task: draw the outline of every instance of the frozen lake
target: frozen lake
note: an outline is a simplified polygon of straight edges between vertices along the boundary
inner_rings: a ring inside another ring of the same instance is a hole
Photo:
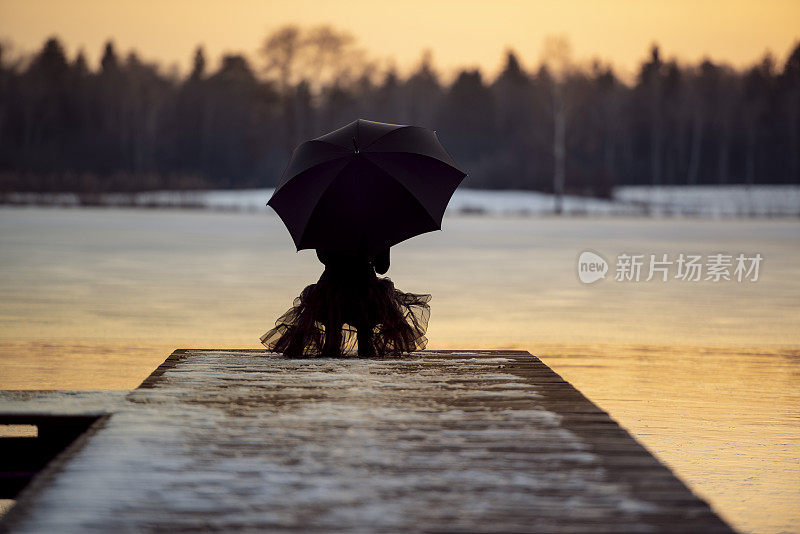
[[[519,217],[474,217],[453,215],[445,218],[444,231],[424,235],[393,248],[390,276],[401,290],[432,293],[429,348],[520,348],[535,353],[618,420],[740,530],[758,532],[800,531],[800,397],[796,385],[800,364],[800,221],[794,220],[734,220]],[[174,347],[259,347],[258,339],[307,283],[315,282],[322,270],[312,250],[297,253],[279,219],[271,213],[226,213],[112,209],[0,208],[0,389],[133,389]],[[762,256],[758,280],[688,281],[674,278],[678,266],[671,264],[666,283],[657,275],[647,283],[646,263],[640,281],[615,281],[614,265],[622,254],[677,258],[681,255]],[[606,279],[587,286],[577,278],[577,255],[589,248],[611,263]]]

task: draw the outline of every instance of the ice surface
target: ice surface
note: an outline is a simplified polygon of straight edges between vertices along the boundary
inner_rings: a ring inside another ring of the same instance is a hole
[[[565,195],[563,199],[564,214],[583,215],[635,215],[725,217],[800,217],[800,187],[793,185],[763,185],[757,186],[731,185],[727,186],[622,186],[615,188],[611,199]],[[271,211],[265,204],[274,190],[270,188],[263,189],[190,191],[156,191],[131,194],[107,194],[100,197],[99,202],[107,206],[182,207],[219,210],[263,212]],[[553,214],[555,203],[554,196],[534,191],[457,189],[449,204],[447,214],[465,214],[495,216],[524,216]],[[79,195],[71,193],[8,193],[5,197],[7,202],[18,204],[41,204],[75,206],[80,204]]]

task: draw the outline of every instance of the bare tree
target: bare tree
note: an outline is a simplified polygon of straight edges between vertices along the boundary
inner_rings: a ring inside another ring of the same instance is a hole
[[[796,183],[800,183],[800,41],[794,46],[785,63],[783,72],[780,77],[780,82],[784,100],[786,125],[787,123],[788,157],[789,179]]]
[[[651,185],[658,185],[662,184],[664,144],[664,115],[663,111],[664,99],[664,87],[665,67],[660,55],[658,45],[652,45],[651,50],[651,55],[648,61],[643,63],[639,74],[638,87],[645,101],[649,112],[650,168]]]
[[[603,172],[601,176],[609,183],[599,184],[601,193],[610,193],[613,178],[617,173],[617,147],[619,140],[624,134],[622,120],[622,94],[620,85],[610,65],[603,69],[598,62],[594,68],[594,90],[598,98],[599,112],[602,124],[602,154]]]
[[[284,141],[287,152],[291,151],[298,141],[298,130],[297,117],[295,112],[298,87],[303,100],[307,94],[313,99],[319,95],[323,86],[331,84],[346,85],[358,78],[366,63],[363,51],[355,47],[355,40],[349,33],[337,30],[326,25],[305,29],[292,25],[278,29],[267,37],[260,49],[260,53],[264,59],[263,71],[266,77],[277,82],[278,90],[283,101]]]
[[[423,52],[417,67],[406,81],[405,86],[407,97],[403,112],[406,119],[409,123],[435,127],[430,122],[435,116],[443,93],[438,74],[433,63],[433,52],[427,48]]]
[[[543,50],[543,61],[548,64],[552,73],[551,94],[551,107],[553,115],[553,149],[554,169],[553,178],[554,212],[560,215],[563,211],[563,197],[566,178],[566,159],[567,155],[566,144],[568,110],[568,101],[566,93],[567,80],[573,68],[571,56],[571,46],[567,38],[563,36],[550,36],[545,39]]]
[[[691,115],[691,143],[686,183],[693,186],[698,183],[702,154],[702,147],[705,130],[706,117],[707,113],[705,96],[708,92],[708,86],[707,79],[712,75],[708,74],[713,70],[713,65],[706,59],[700,66],[697,72],[691,81],[688,90],[687,101],[690,101],[692,110]]]
[[[766,106],[769,84],[772,74],[774,60],[770,54],[766,54],[761,63],[748,70],[744,77],[743,82],[744,117],[746,134],[745,183],[749,185],[753,184],[755,180],[756,158],[756,152],[759,128]]]
[[[726,89],[718,92],[716,118],[718,126],[717,177],[718,183],[723,184],[727,183],[729,178],[729,166],[734,124],[734,120],[738,117],[737,110],[738,104],[741,100],[741,85],[737,76],[729,69],[723,69],[721,73],[721,82]]]

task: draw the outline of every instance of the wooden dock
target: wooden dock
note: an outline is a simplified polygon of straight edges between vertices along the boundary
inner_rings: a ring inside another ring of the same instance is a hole
[[[256,350],[177,350],[138,388],[126,396],[85,400],[82,408],[51,394],[0,394],[0,422],[41,421],[65,411],[74,416],[94,417],[88,429],[42,470],[23,491],[0,525],[3,532],[186,532],[190,531],[397,532],[733,532],[704,503],[604,412],[535,357],[524,351],[426,351],[395,359],[291,360]]]

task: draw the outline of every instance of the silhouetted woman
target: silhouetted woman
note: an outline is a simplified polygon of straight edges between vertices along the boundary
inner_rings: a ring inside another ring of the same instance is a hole
[[[397,290],[389,278],[375,275],[387,273],[390,263],[389,248],[374,256],[370,256],[363,252],[345,252],[317,250],[317,257],[326,266],[317,284],[308,285],[295,300],[293,306],[276,321],[276,326],[261,337],[261,341],[270,351],[282,353],[288,357],[316,356],[337,357],[353,351],[356,345],[359,356],[366,357],[409,352],[424,348],[427,341],[425,335],[429,314],[430,295],[406,293]]]

